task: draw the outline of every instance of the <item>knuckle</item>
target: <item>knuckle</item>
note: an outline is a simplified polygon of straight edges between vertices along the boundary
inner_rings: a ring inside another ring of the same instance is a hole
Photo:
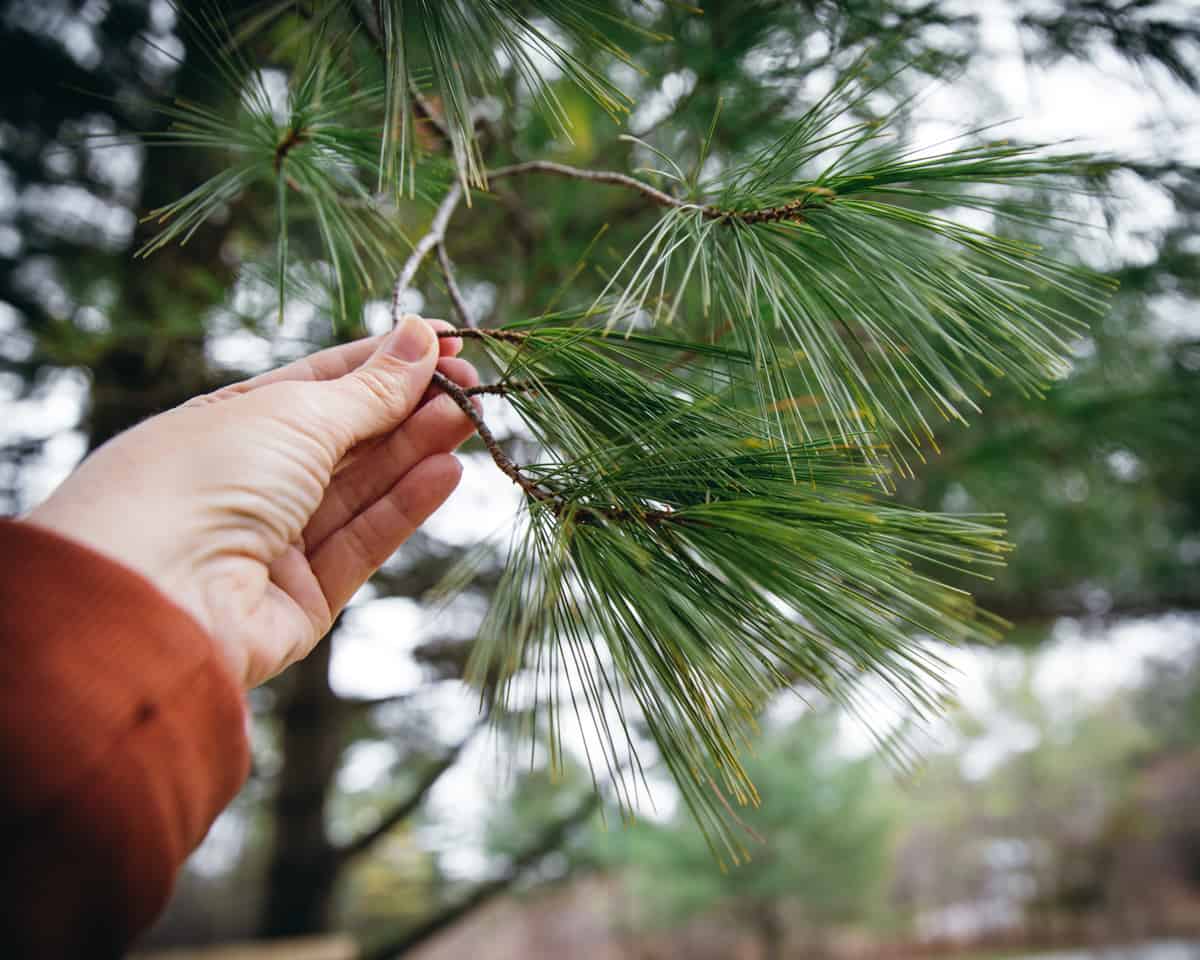
[[[363,390],[371,401],[382,405],[391,412],[407,410],[428,384],[428,376],[423,379],[418,376],[419,371],[415,366],[391,357],[381,357],[376,363],[360,368],[354,374]]]
[[[359,369],[354,375],[366,400],[373,405],[379,405],[390,411],[404,405],[406,401],[405,381],[392,372],[373,366]]]

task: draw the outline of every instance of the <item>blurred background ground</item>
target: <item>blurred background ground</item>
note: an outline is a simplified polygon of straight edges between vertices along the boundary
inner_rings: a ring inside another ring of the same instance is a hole
[[[1195,3],[1103,0],[703,2],[703,16],[668,3],[611,3],[676,41],[626,40],[644,73],[608,67],[638,104],[627,126],[669,153],[706,128],[722,98],[716,148],[734,153],[775,134],[828,86],[837,60],[871,49],[883,65],[914,62],[912,136],[922,143],[1007,119],[996,135],[1063,140],[1132,160],[1106,201],[1046,199],[1088,226],[1065,254],[1121,279],[1112,311],[1074,346],[1074,371],[1042,401],[999,388],[970,429],[946,428],[942,449],[898,495],[933,509],[1005,511],[1017,549],[1002,576],[971,588],[1016,627],[998,649],[946,651],[960,703],[945,719],[910,732],[882,690],[868,692],[865,722],[785,697],[769,712],[755,768],[766,802],[746,819],[764,841],[748,866],[722,873],[654,770],[649,803],[632,826],[593,794],[582,768],[551,777],[544,752],[477,729],[475,699],[456,679],[486,602],[489,576],[447,610],[421,599],[465,547],[483,538],[500,543],[518,501],[481,452],[468,445],[463,488],[348,610],[331,640],[294,671],[253,695],[255,766],[250,782],[190,863],[146,950],[338,933],[311,946],[313,960],[353,955],[443,957],[1021,956],[1056,948],[1090,955],[1115,942],[1142,960],[1200,954],[1200,828],[1200,240],[1195,229],[1200,203],[1200,12]],[[152,412],[327,343],[334,335],[320,309],[296,301],[277,324],[274,294],[239,268],[271,252],[270,198],[249,192],[185,245],[137,262],[130,256],[149,231],[138,219],[219,168],[220,156],[135,145],[98,147],[88,136],[155,129],[146,100],[177,95],[205,102],[220,94],[197,64],[187,25],[165,0],[6,0],[0,11],[0,499],[12,514],[37,503],[89,448]],[[604,283],[584,255],[619,260],[655,215],[643,202],[565,181],[506,187],[475,206],[449,241],[470,309],[493,323],[530,316],[559,296],[586,303]],[[563,83],[559,92],[575,127],[570,145],[518,108],[495,108],[493,162],[534,156],[625,170],[644,161],[595,107]],[[907,731],[921,747],[912,770],[882,760],[865,729]],[[409,308],[446,316],[446,291],[427,276],[406,294]],[[415,203],[401,212],[411,237],[428,223],[430,208]],[[365,310],[368,327],[385,314],[382,289]],[[498,403],[487,414],[524,444]],[[274,955],[307,957],[292,940]],[[278,5],[238,3],[235,15]]]

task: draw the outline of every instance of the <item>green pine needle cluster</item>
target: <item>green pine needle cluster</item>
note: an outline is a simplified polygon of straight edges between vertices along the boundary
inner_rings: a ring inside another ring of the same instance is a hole
[[[1043,146],[998,142],[939,151],[911,150],[890,134],[899,112],[886,121],[853,119],[869,91],[858,87],[852,70],[833,92],[795,123],[789,133],[747,160],[703,180],[660,155],[668,169],[655,172],[681,186],[681,204],[668,209],[630,255],[606,289],[608,324],[620,327],[643,321],[671,324],[683,313],[706,318],[710,330],[729,326],[735,342],[756,357],[762,406],[775,410],[780,439],[798,427],[806,438],[825,432],[870,450],[882,440],[899,439],[892,457],[903,469],[925,442],[937,448],[932,418],[964,422],[988,393],[987,380],[1004,376],[1032,395],[1067,372],[1070,345],[1086,328],[1086,318],[1103,311],[1112,286],[1096,274],[1061,261],[1033,240],[1001,236],[957,222],[948,210],[975,211],[1027,228],[1052,228],[1043,205],[1022,202],[1010,189],[1091,189],[1111,166],[1082,154],[1055,154]],[[781,400],[794,392],[796,382],[823,405],[820,433],[803,416],[786,425]]]
[[[543,82],[541,61],[548,61],[570,82],[590,95],[615,119],[629,110],[629,99],[583,57],[586,52],[595,50],[629,63],[622,49],[607,36],[605,28],[636,29],[627,21],[612,14],[604,5],[586,0],[535,0],[523,3],[500,0],[383,0],[377,7],[387,60],[387,105],[380,157],[380,176],[399,190],[415,183],[414,68],[428,69],[432,78],[430,88],[438,101],[462,185],[486,187],[486,173],[478,142],[473,108],[484,95],[499,95],[505,90],[504,75],[510,68],[518,81],[534,92],[537,104],[556,127],[569,138],[570,123],[553,87]]]
[[[515,408],[551,459],[522,469],[546,495],[530,499],[528,528],[514,538],[503,581],[476,643],[470,674],[479,682],[491,677],[501,703],[533,673],[555,738],[564,713],[583,712],[600,732],[598,767],[614,773],[630,806],[636,779],[616,773],[637,739],[625,721],[630,695],[689,806],[724,859],[745,857],[727,810],[758,798],[740,760],[755,731],[755,719],[771,695],[793,685],[842,699],[865,673],[882,679],[917,710],[937,711],[939,664],[929,642],[956,643],[994,639],[998,623],[978,615],[969,596],[934,579],[938,566],[985,574],[1007,550],[997,517],[932,515],[880,502],[875,470],[856,446],[825,439],[780,446],[762,415],[731,405],[730,385],[751,372],[750,357],[718,348],[560,325],[556,319],[506,330],[521,340],[484,338]]]
[[[201,9],[181,12],[206,41],[201,51],[207,58],[204,67],[212,71],[214,86],[236,92],[233,108],[219,112],[200,104],[179,101],[155,109],[172,122],[164,132],[143,136],[148,145],[213,150],[229,158],[225,168],[177,200],[148,212],[145,219],[162,227],[137,253],[146,257],[169,243],[184,243],[210,218],[223,214],[250,190],[270,190],[278,226],[275,277],[281,315],[285,305],[289,265],[297,258],[288,244],[301,227],[315,235],[328,277],[328,299],[339,327],[357,326],[366,294],[392,275],[396,260],[409,246],[394,208],[373,192],[379,161],[379,121],[387,93],[382,85],[371,83],[366,70],[351,68],[352,49],[332,20],[317,20],[283,92],[269,88],[265,74],[251,63],[223,20]]]

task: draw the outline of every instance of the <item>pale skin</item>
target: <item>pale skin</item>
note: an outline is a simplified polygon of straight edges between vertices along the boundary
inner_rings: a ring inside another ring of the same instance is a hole
[[[434,335],[450,325],[409,314],[389,334],[322,351],[290,365],[193,400],[138,425],[96,450],[27,520],[82,543],[141,573],[208,630],[234,677],[247,688],[264,682],[311,651],[355,592],[447,498],[459,481],[462,467],[451,453],[472,431],[472,424],[450,397],[428,390],[435,368],[466,389],[479,383],[474,367],[457,357],[462,340]]]

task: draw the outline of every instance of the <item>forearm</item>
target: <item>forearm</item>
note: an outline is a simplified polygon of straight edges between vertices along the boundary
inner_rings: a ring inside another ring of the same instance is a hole
[[[178,868],[243,781],[249,764],[241,693],[204,629],[141,576],[90,550],[29,524],[0,521],[0,632],[5,648],[0,663],[0,758],[7,782],[0,798],[0,884],[7,893],[0,907],[0,940],[18,945],[17,956],[117,955],[162,910]]]

